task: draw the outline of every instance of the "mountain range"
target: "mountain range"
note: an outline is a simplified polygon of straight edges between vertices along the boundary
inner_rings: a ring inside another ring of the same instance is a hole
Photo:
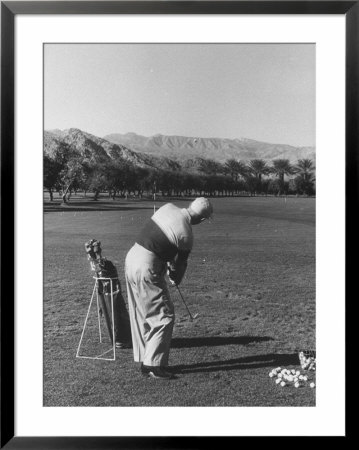
[[[269,162],[275,159],[288,159],[293,163],[300,159],[306,158],[315,160],[315,147],[296,147],[280,144],[272,144],[244,138],[238,139],[210,138],[175,136],[167,136],[159,134],[149,137],[142,136],[135,133],[117,134],[110,134],[102,138],[75,128],[64,130],[52,130],[44,132],[44,153],[51,158],[71,152],[79,154],[92,163],[102,163],[114,160],[125,160],[139,167],[145,167],[160,168],[170,170],[180,170],[182,166],[190,170],[195,170],[203,159],[212,159],[218,162],[222,163],[231,158],[245,162],[254,159],[262,159]]]
[[[197,157],[213,159],[222,163],[231,158],[239,160],[248,161],[252,159],[263,159],[267,161],[275,159],[288,159],[292,162],[306,158],[315,160],[315,147],[296,147],[288,145],[267,143],[245,138],[230,139],[222,138],[210,138],[175,136],[168,136],[159,134],[149,137],[138,135],[134,133],[127,133],[125,134],[111,134],[104,136],[104,139],[116,144],[125,146],[137,152],[155,156],[165,156],[180,161]]]

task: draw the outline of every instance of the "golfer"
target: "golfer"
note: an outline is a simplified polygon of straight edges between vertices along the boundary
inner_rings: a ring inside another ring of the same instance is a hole
[[[210,218],[213,212],[213,207],[208,199],[201,197],[195,199],[188,207],[181,209],[170,203],[166,204],[157,210],[151,218],[144,226],[135,243],[126,256],[125,269],[134,357],[134,362],[141,362],[141,371],[144,375],[161,379],[173,378],[173,374],[168,371],[168,361],[175,316],[174,311],[174,306],[171,300],[165,277],[167,271],[171,284],[179,285],[185,273],[187,266],[187,260],[193,245],[193,237],[192,226]]]

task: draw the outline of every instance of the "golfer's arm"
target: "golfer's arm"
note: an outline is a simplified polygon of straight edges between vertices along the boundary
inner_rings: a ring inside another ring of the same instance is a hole
[[[178,253],[170,265],[171,274],[171,278],[174,280],[177,285],[179,285],[183,278],[185,274],[187,267],[187,263],[188,257],[190,252],[186,251],[178,251]]]

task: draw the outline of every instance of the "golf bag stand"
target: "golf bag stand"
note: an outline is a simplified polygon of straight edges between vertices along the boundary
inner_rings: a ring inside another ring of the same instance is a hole
[[[118,290],[114,291],[113,288],[113,284],[118,285],[119,281],[117,277],[115,278],[100,277],[94,276],[95,282],[87,313],[84,324],[81,336],[76,355],[77,358],[97,359],[113,361],[116,359],[115,344],[115,328],[114,305],[114,295],[116,295],[120,292]],[[80,350],[83,338],[86,328],[91,309],[95,296],[96,295],[98,326],[99,338],[99,342],[102,343],[101,317],[100,318],[101,313],[104,317],[106,325],[110,338],[112,344],[111,348],[97,356],[88,356],[80,355]],[[110,286],[109,292],[105,293],[102,285]],[[111,358],[104,356],[113,351],[113,357]],[[106,295],[110,300],[110,307],[109,309],[106,300]]]

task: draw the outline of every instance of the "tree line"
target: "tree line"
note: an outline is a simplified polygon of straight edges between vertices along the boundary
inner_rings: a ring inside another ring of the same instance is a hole
[[[64,204],[68,202],[73,192],[82,191],[93,194],[93,199],[97,200],[101,192],[107,192],[113,199],[130,195],[141,197],[148,195],[159,194],[163,196],[186,196],[197,195],[202,196],[269,195],[315,195],[315,169],[314,162],[309,159],[299,159],[294,165],[287,159],[276,159],[270,162],[260,159],[253,159],[247,162],[229,158],[224,164],[211,159],[197,159],[196,172],[184,168],[177,170],[167,170],[159,168],[143,167],[136,166],[125,160],[117,160],[109,162],[95,162],[80,156],[75,152],[53,158],[44,154],[44,188],[48,191],[52,202],[54,192],[58,192]]]

